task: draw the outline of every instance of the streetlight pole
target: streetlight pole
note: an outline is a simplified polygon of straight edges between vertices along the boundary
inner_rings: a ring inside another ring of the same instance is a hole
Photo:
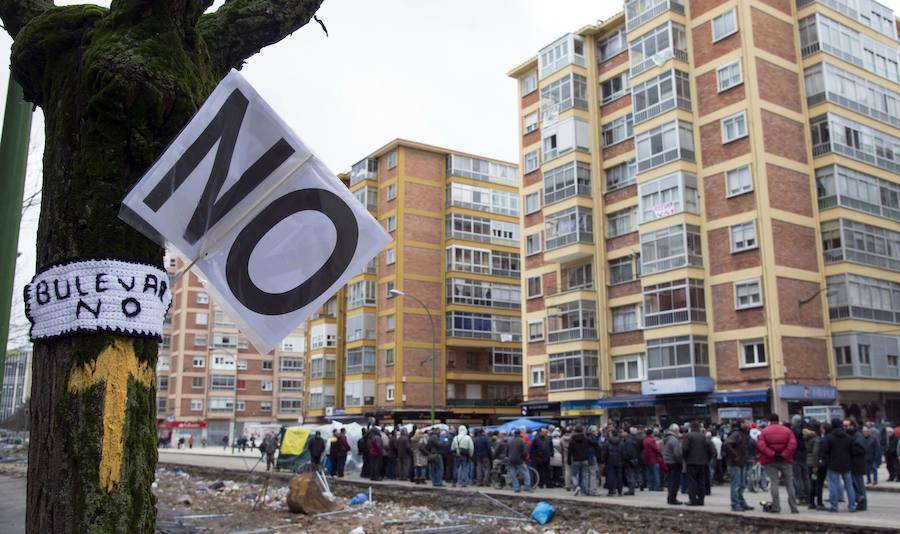
[[[417,302],[425,311],[429,319],[431,327],[432,343],[432,351],[431,360],[432,364],[431,389],[431,426],[435,425],[436,384],[436,330],[433,317],[428,307],[423,302],[413,295],[409,294],[397,289],[390,289],[390,295],[395,296],[408,296]]]

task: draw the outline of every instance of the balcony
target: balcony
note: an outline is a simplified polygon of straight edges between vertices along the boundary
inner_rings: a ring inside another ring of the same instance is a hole
[[[516,342],[521,341],[521,319],[516,317],[457,311],[446,312],[446,333],[447,337],[475,339],[486,339],[504,342]]]
[[[513,186],[517,186],[517,166],[510,165],[454,154],[450,154],[446,159],[447,176],[459,176],[492,183]]]
[[[713,391],[714,387],[714,383],[712,378],[708,376],[688,376],[690,377],[663,379],[641,381],[641,391],[643,395],[662,395],[679,394],[702,393],[709,393]]]
[[[870,3],[873,10],[878,9],[878,16],[863,16],[852,4],[856,4],[851,0],[796,0],[797,7],[798,11],[804,7],[811,4],[818,3],[826,6],[860,23],[893,39],[897,38],[896,30],[893,26],[894,16],[892,10],[875,2]],[[879,20],[883,24],[878,24]]]
[[[363,180],[374,180],[377,176],[377,159],[373,158],[366,158],[353,165],[350,174],[350,185],[353,185]]]
[[[690,112],[692,108],[689,77],[686,73],[673,69],[632,88],[633,114],[633,123],[636,125],[647,121],[670,110],[677,108]],[[664,89],[667,84],[670,89]]]
[[[522,398],[510,398],[506,399],[447,399],[447,405],[451,407],[512,407],[517,406],[522,402]]]
[[[813,118],[810,122],[813,145],[813,156],[817,157],[834,152],[894,173],[900,173],[900,139],[881,131],[832,113]]]
[[[867,265],[895,272],[900,272],[900,233],[847,219],[840,219],[823,223],[821,228],[825,263],[832,263],[849,262]]]
[[[837,206],[841,206],[900,222],[900,185],[841,166],[835,165],[817,169],[816,175],[819,209],[823,210]]]
[[[626,20],[626,30],[629,32],[650,21],[668,11],[684,15],[684,6],[680,1],[672,0],[666,0],[658,1],[648,6],[647,0],[631,0],[625,4]]]
[[[577,301],[561,304],[555,308],[548,309],[547,343],[552,344],[580,340],[597,340],[596,319],[596,306],[593,301],[584,301]]]

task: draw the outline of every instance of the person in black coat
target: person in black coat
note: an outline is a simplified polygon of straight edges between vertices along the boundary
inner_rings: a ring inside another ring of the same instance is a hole
[[[643,466],[641,462],[641,455],[643,446],[641,437],[638,434],[638,429],[633,427],[629,429],[629,435],[624,438],[624,481],[628,488],[628,492],[624,495],[634,495],[636,486],[640,485],[643,491],[644,486],[641,475]]]
[[[706,493],[706,488],[709,483],[709,466],[711,461],[716,455],[714,447],[707,439],[705,433],[700,431],[700,423],[695,421],[690,424],[690,430],[683,439],[682,444],[683,459],[687,467],[689,506],[703,506]]]
[[[840,419],[833,419],[831,424],[832,430],[823,438],[820,448],[822,461],[827,469],[827,482],[829,489],[831,511],[838,512],[838,500],[842,492],[846,490],[848,506],[851,512],[856,512],[856,497],[852,479],[852,468],[853,440],[845,430]],[[849,428],[849,420],[846,424]]]
[[[322,470],[321,463],[322,457],[326,447],[325,441],[321,436],[321,431],[316,431],[314,436],[310,441],[308,449],[309,449],[311,460],[316,470]]]
[[[608,495],[622,495],[623,483],[623,473],[625,458],[625,444],[622,437],[614,429],[609,437],[605,440],[601,448],[601,463],[605,464],[606,470]]]
[[[550,462],[553,456],[553,444],[546,428],[541,428],[539,432],[532,441],[530,449],[530,454],[532,465],[538,473],[540,487],[545,488],[552,487],[552,479],[551,475]]]
[[[866,467],[866,445],[862,433],[858,431],[856,424],[851,421],[848,433],[853,442],[851,450],[851,468],[854,490],[856,494],[857,506],[857,511],[863,511],[867,509],[866,490],[864,478]]]
[[[362,457],[362,464],[360,476],[363,478],[370,478],[370,465],[369,452],[368,433],[367,431],[363,431],[360,438],[357,442],[357,453]]]

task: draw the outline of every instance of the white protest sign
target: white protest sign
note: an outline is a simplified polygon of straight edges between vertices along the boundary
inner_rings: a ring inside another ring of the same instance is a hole
[[[232,71],[217,87],[200,110],[124,200],[119,217],[180,255],[186,263],[195,262],[218,304],[226,311],[260,352],[267,353],[338,290],[351,277],[363,271],[367,263],[392,239],[349,191],[275,113],[237,71]]]

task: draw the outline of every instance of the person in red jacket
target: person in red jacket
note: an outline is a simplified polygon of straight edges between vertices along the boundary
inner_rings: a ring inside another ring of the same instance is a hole
[[[773,413],[769,418],[770,423],[760,434],[757,440],[757,458],[760,465],[764,465],[770,481],[771,503],[763,508],[765,512],[774,513],[780,513],[780,504],[779,487],[782,482],[786,485],[788,494],[788,502],[792,513],[799,514],[793,483],[793,472],[792,465],[794,452],[797,446],[796,437],[790,428],[779,424],[779,416]]]
[[[642,462],[644,466],[645,476],[645,480],[650,491],[662,491],[660,484],[660,470],[659,466],[662,456],[653,434],[653,430],[649,428],[646,431],[646,436],[643,441],[642,452]]]

